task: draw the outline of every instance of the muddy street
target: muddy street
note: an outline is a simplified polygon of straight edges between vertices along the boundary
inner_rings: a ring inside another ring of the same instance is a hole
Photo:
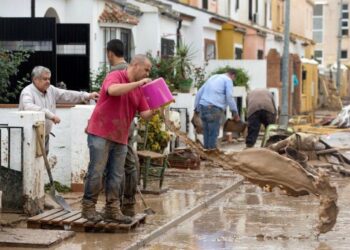
[[[345,179],[335,181],[339,186],[339,206],[340,210],[336,225],[332,231],[322,235],[317,239],[314,234],[314,227],[317,220],[317,215],[319,204],[315,196],[290,197],[279,194],[279,191],[267,193],[247,182],[234,192],[229,193],[218,202],[212,205],[206,210],[172,230],[147,246],[146,249],[262,249],[322,249],[326,250],[335,249],[349,249],[349,227],[350,221],[348,209],[350,204],[349,197],[350,183]]]
[[[317,224],[319,203],[318,199],[312,195],[296,197],[290,197],[280,193],[278,189],[270,193],[264,191],[248,182],[244,182],[236,188],[225,194],[218,200],[208,204],[208,206],[168,231],[160,232],[155,239],[147,243],[143,249],[286,249],[348,249],[349,230],[350,218],[347,209],[350,204],[349,197],[350,185],[347,179],[337,179],[332,181],[338,185],[338,195],[339,215],[335,226],[332,231],[321,235],[317,240],[314,234],[314,228]],[[147,237],[173,219],[229,186],[241,178],[229,171],[225,171],[217,168],[211,169],[203,168],[199,171],[170,170],[166,179],[167,192],[159,196],[155,195],[145,195],[146,201],[158,214],[148,216],[145,224],[128,233],[77,233],[76,236],[50,248],[55,250],[72,249],[137,249],[134,243],[142,243]],[[137,211],[143,211],[144,208],[138,198]],[[101,196],[101,205],[104,198]],[[19,248],[5,248],[9,249],[21,249]],[[74,206],[79,207],[78,203]]]

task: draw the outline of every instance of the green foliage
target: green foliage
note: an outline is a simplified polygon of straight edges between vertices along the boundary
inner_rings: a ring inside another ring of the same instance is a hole
[[[188,92],[192,85],[193,80],[191,77],[194,67],[192,61],[194,55],[191,51],[191,47],[182,43],[177,49],[175,55],[171,57],[167,57],[161,58],[157,57],[155,58],[149,53],[147,54],[152,63],[152,67],[150,77],[153,78],[163,77],[167,83],[171,91]]]
[[[150,150],[156,152],[162,153],[163,151],[167,146],[170,139],[170,135],[169,134],[164,128],[164,120],[158,114],[154,116],[153,116],[151,120],[147,123],[144,119],[140,118],[139,123],[139,125],[141,129],[138,130],[141,138],[144,138],[146,130],[146,126],[148,126],[147,137],[146,146],[144,149],[144,142],[138,144],[138,149],[143,149]]]
[[[249,87],[248,83],[249,79],[250,79],[248,74],[245,70],[241,68],[237,68],[236,80],[233,82],[235,82],[235,86],[243,86],[247,89],[249,89]],[[221,74],[226,73],[228,68],[232,68],[231,67],[227,65],[228,66],[218,68],[218,69],[213,72],[212,72],[210,76],[214,75],[215,74]]]
[[[66,193],[71,191],[71,188],[65,185],[64,185],[57,181],[54,181],[54,185],[56,190],[57,191],[61,193]],[[44,186],[45,191],[50,191],[51,187],[51,185],[52,184],[49,183],[45,184],[45,188]]]
[[[108,65],[104,64],[102,66],[98,68],[98,70],[94,72],[90,72],[90,90],[99,92],[100,89],[105,78],[109,71],[107,66]]]
[[[204,83],[206,79],[205,76],[205,67],[206,67],[208,63],[207,62],[201,67],[194,67],[194,79],[195,87],[200,88]]]
[[[11,86],[10,77],[17,75],[18,71],[18,67],[24,62],[28,60],[31,52],[23,50],[14,51],[10,51],[0,48],[0,103],[9,103],[16,100],[17,96],[23,87],[25,83],[30,82],[28,79],[29,75],[17,81],[16,86]]]

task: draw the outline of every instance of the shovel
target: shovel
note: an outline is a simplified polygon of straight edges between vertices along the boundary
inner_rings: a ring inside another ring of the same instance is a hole
[[[156,213],[152,208],[148,207],[141,192],[139,188],[139,186],[135,187],[137,188],[137,192],[138,192],[140,196],[144,207],[145,207],[144,212],[145,213],[148,215],[152,215]]]
[[[50,183],[50,190],[49,194],[55,202],[61,206],[64,210],[68,211],[72,211],[71,207],[70,207],[62,196],[58,195],[56,190],[55,187],[54,182],[49,164],[44,146],[42,139],[40,136],[39,127],[38,125],[34,125],[36,132],[37,139],[39,143],[40,149],[42,153],[42,155],[44,159],[46,169],[49,177]]]

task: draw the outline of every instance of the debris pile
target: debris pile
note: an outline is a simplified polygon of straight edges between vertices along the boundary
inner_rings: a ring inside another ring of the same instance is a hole
[[[297,162],[307,171],[312,174],[317,174],[321,170],[326,173],[333,176],[350,176],[350,161],[342,154],[336,149],[332,148],[316,135],[307,134],[303,133],[295,133],[287,138],[271,145],[268,148],[280,154]]]
[[[344,107],[340,113],[338,115],[331,123],[331,125],[336,126],[339,128],[350,128],[350,105],[349,105],[345,107]]]

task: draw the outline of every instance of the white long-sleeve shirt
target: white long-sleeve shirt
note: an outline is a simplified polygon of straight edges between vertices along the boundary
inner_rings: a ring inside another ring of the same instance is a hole
[[[45,123],[45,132],[47,136],[51,131],[53,122],[50,120],[55,116],[56,110],[56,103],[79,103],[84,102],[89,100],[89,93],[62,89],[50,85],[45,94],[37,89],[35,85],[32,83],[23,89],[20,96],[19,110],[44,111],[46,120]]]

